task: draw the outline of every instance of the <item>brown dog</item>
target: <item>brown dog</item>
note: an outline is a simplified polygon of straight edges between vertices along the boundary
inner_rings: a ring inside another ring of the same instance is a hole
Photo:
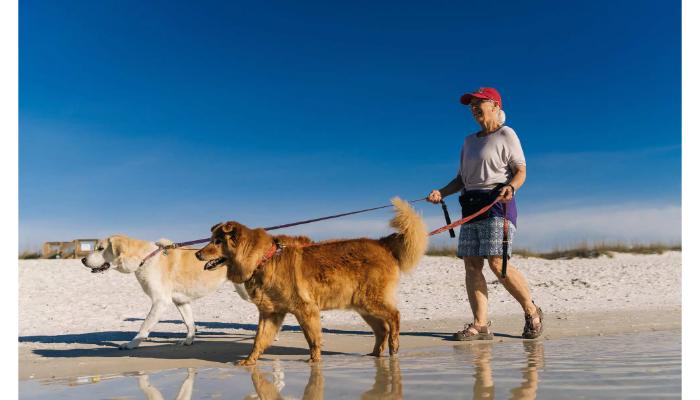
[[[426,227],[422,219],[407,202],[394,197],[395,216],[389,224],[399,232],[376,240],[364,238],[323,242],[304,246],[279,247],[271,236],[262,229],[251,229],[233,221],[213,226],[211,242],[195,254],[200,260],[207,261],[204,269],[213,269],[222,264],[227,265],[227,278],[236,283],[244,283],[247,291],[260,311],[259,323],[252,351],[239,365],[252,365],[270,344],[287,313],[292,313],[297,319],[310,347],[310,361],[319,361],[321,357],[321,339],[320,310],[351,309],[357,311],[375,332],[376,341],[372,355],[381,356],[388,341],[390,354],[396,354],[399,347],[399,312],[396,307],[395,294],[401,272],[408,272],[416,265],[427,247]]]

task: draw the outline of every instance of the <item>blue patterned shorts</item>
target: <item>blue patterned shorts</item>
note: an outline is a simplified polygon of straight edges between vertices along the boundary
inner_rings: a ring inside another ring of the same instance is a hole
[[[459,242],[457,252],[457,256],[461,258],[468,256],[502,256],[503,251],[502,247],[503,231],[503,217],[491,217],[486,219],[465,224],[460,226]],[[516,228],[513,224],[509,222],[508,227],[509,244],[508,249],[508,256],[510,257],[512,253],[512,245],[515,234]]]

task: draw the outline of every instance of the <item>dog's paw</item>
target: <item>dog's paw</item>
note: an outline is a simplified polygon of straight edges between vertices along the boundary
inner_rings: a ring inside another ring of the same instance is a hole
[[[120,345],[119,348],[121,350],[131,350],[136,348],[139,346],[140,342],[130,341],[132,342],[125,343]]]
[[[321,362],[321,358],[319,357],[312,357],[304,361],[307,363],[317,363]]]
[[[236,365],[239,366],[252,366],[256,364],[256,360],[247,359],[243,359],[236,362]]]
[[[187,338],[183,340],[178,341],[177,344],[177,345],[182,346],[190,346],[192,345],[194,341],[194,337],[190,338]]]

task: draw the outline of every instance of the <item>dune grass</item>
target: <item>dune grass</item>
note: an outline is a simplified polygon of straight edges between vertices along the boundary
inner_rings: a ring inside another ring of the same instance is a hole
[[[430,246],[426,252],[426,255],[433,256],[451,256],[456,257],[457,248],[452,246]]]
[[[578,245],[567,248],[557,248],[548,252],[537,252],[526,249],[514,249],[512,254],[527,258],[531,257],[549,259],[597,258],[603,256],[612,257],[612,253],[651,254],[661,254],[667,251],[681,251],[681,244],[674,245],[659,243],[640,244],[608,243],[603,242],[594,244],[583,243]],[[436,246],[428,249],[425,255],[436,256],[451,256],[456,257],[456,247],[448,246]]]
[[[24,251],[19,254],[19,259],[37,259],[41,258],[41,254],[37,252],[31,251]]]

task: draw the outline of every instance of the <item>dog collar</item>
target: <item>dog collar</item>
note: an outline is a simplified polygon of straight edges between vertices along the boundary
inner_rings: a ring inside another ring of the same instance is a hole
[[[279,241],[275,239],[273,243],[273,246],[263,255],[262,259],[261,259],[258,264],[258,268],[262,266],[275,256],[280,253],[285,246],[280,243],[279,242]]]
[[[258,263],[255,270],[248,280],[242,283],[246,284],[255,278],[258,273],[267,262],[275,256],[280,253],[285,246],[280,243],[277,239],[274,239],[273,246],[266,252]]]

